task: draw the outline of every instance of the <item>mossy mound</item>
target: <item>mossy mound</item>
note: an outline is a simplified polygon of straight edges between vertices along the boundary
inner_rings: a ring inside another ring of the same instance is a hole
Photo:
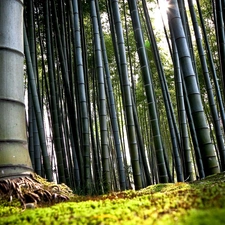
[[[141,224],[170,225],[174,224],[183,225],[189,225],[193,224],[198,225],[205,224],[203,225],[213,224],[214,225],[225,224],[225,173],[221,173],[207,178],[203,180],[189,183],[161,184],[150,186],[139,191],[132,191],[132,190],[121,192],[111,193],[107,195],[97,196],[74,196],[67,202],[56,204],[50,207],[46,207],[34,209],[27,209],[24,211],[15,205],[7,208],[1,205],[0,212],[0,224],[127,224],[131,225]]]

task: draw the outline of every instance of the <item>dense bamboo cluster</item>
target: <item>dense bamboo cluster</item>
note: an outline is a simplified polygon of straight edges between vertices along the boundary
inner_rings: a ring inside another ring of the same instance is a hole
[[[224,11],[224,1],[211,2],[207,0],[201,1],[167,0],[167,18],[163,15],[153,18],[153,12],[160,9],[165,2],[160,1],[134,0],[123,1],[113,0],[91,0],[87,1],[77,0],[29,0],[24,2],[24,23],[23,28],[25,63],[25,91],[27,98],[27,124],[28,148],[34,172],[52,181],[64,183],[78,193],[101,193],[132,188],[139,189],[155,183],[163,183],[179,181],[190,181],[223,171],[225,167],[224,131],[225,125],[224,100],[225,93],[224,78]],[[5,143],[3,128],[0,124],[0,146]],[[156,19],[161,21],[162,31],[158,33]],[[0,62],[0,79],[3,79],[3,67]],[[0,55],[4,51],[0,37]],[[0,27],[7,26],[0,19]],[[0,105],[3,98],[0,87]],[[4,5],[0,3],[0,11]],[[2,119],[3,114],[1,110],[0,114]]]

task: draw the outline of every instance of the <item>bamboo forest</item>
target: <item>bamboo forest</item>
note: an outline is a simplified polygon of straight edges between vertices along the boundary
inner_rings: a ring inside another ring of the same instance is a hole
[[[225,0],[219,0],[23,0],[0,0],[0,195],[7,195],[10,200],[16,197],[26,209],[29,202],[40,202],[42,197],[48,200],[65,201],[72,195],[81,196],[110,196],[114,193],[140,193],[147,189],[149,194],[155,192],[151,188],[172,185],[185,185],[197,183],[223,173],[225,169],[225,113],[224,109],[225,95]],[[146,224],[138,221],[132,223],[106,222],[93,222],[73,224]],[[220,177],[217,181],[225,179]],[[26,188],[30,189],[24,194]]]

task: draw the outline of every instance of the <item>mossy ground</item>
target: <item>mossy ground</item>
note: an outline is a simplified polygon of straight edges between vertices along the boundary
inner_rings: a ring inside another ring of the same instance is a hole
[[[206,225],[210,224],[217,225],[225,224],[225,173],[221,173],[207,178],[203,180],[190,183],[163,184],[153,185],[139,191],[128,191],[115,193],[111,193],[107,195],[99,196],[74,196],[69,202],[59,203],[52,206],[44,207],[39,207],[35,209],[29,209],[23,210],[17,201],[11,204],[2,201],[0,207],[0,224],[102,224],[122,224],[135,225],[139,224],[170,225],[174,224],[179,225],[187,225],[191,224],[200,225]]]

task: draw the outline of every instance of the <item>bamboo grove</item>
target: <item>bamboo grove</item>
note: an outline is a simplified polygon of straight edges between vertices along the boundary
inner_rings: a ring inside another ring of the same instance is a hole
[[[223,171],[225,166],[224,130],[225,126],[224,99],[225,95],[224,78],[225,53],[224,20],[225,1],[195,0],[170,0],[164,1],[130,0],[126,1],[110,0],[26,0],[24,4],[25,93],[27,100],[27,131],[30,157],[34,171],[48,180],[66,184],[78,193],[89,194],[96,194],[133,188],[140,189],[152,184],[182,181],[190,181]],[[162,25],[161,33],[157,32],[158,20]],[[158,10],[167,4],[167,10],[163,12]],[[161,15],[153,19],[155,9]]]

